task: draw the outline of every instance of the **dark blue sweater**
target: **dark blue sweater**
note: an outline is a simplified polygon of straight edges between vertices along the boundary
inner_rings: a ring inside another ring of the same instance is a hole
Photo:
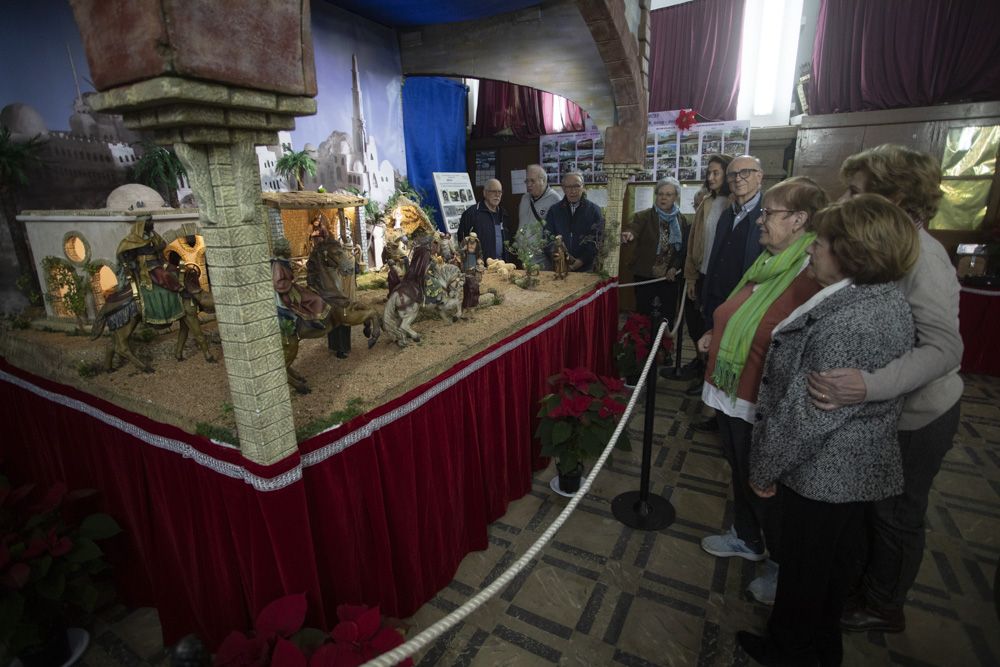
[[[583,196],[580,201],[575,213],[571,213],[570,205],[565,197],[556,205],[550,208],[546,216],[545,231],[551,240],[546,252],[551,258],[551,241],[556,235],[561,235],[568,252],[573,257],[582,261],[583,265],[578,271],[587,272],[593,270],[596,255],[601,243],[604,224],[601,208]]]

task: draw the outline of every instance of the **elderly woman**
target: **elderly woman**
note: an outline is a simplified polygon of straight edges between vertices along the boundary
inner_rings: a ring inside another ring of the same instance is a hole
[[[920,248],[917,232],[903,211],[879,195],[864,195],[818,212],[810,226],[817,237],[810,247],[811,273],[823,289],[775,326],[757,404],[758,412],[750,458],[750,482],[756,495],[769,498],[781,487],[781,564],[776,598],[765,637],[740,632],[737,639],[749,655],[764,664],[840,665],[843,657],[839,619],[850,582],[850,571],[863,540],[865,504],[892,497],[903,490],[903,471],[895,433],[903,398],[860,404],[832,412],[814,406],[806,389],[810,373],[846,366],[872,371],[906,353],[913,347],[914,329],[910,308],[895,283],[915,264]]]
[[[744,275],[728,299],[715,310],[713,330],[706,333],[699,342],[699,350],[709,354],[702,397],[704,402],[716,410],[724,453],[730,466],[734,502],[733,525],[725,534],[705,537],[700,544],[705,551],[718,557],[738,557],[753,561],[766,560],[765,546],[770,552],[771,562],[766,565],[764,574],[751,582],[749,592],[761,602],[773,603],[779,557],[779,523],[774,500],[756,497],[748,485],[750,447],[756,415],[756,401],[772,329],[791,312],[818,292],[820,287],[812,275],[804,271],[808,263],[807,248],[814,238],[806,231],[809,220],[828,203],[825,193],[811,178],[795,177],[777,184],[764,195],[762,213],[758,221],[761,228],[760,242],[765,249]]]
[[[658,282],[635,286],[636,311],[651,316],[655,297],[660,299],[660,314],[672,324],[676,315],[680,286],[679,279],[683,271],[690,227],[684,216],[679,210],[680,184],[676,179],[668,177],[660,180],[654,189],[654,207],[636,213],[620,235],[623,245],[637,241],[629,266],[637,283],[663,278]]]
[[[957,431],[963,383],[958,374],[963,348],[959,327],[959,284],[946,249],[923,229],[936,212],[941,196],[941,169],[935,157],[898,145],[882,145],[847,158],[840,171],[848,187],[844,199],[863,193],[879,193],[900,207],[919,231],[920,253],[915,265],[898,284],[912,309],[917,335],[912,351],[878,368],[832,368],[810,377],[810,391],[818,408],[833,410],[867,401],[883,401],[905,396],[898,434],[904,470],[904,493],[875,503],[869,514],[871,540],[864,575],[857,595],[850,602],[843,619],[844,630],[898,632],[905,630],[903,606],[919,570],[924,551],[924,521],[930,488]]]

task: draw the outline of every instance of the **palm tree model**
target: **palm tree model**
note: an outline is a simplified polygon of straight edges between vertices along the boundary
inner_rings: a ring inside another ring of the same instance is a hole
[[[296,152],[292,150],[290,144],[284,144],[283,147],[285,153],[277,162],[275,166],[276,172],[287,178],[294,176],[296,182],[297,190],[302,191],[304,187],[303,182],[306,172],[311,176],[315,176],[316,172],[316,161],[304,150]]]
[[[16,219],[17,208],[15,196],[17,188],[26,185],[28,181],[27,170],[41,162],[40,153],[45,141],[38,135],[26,141],[14,142],[9,128],[3,126],[0,130],[0,219],[9,229],[21,275],[26,276],[29,281],[29,292],[41,295],[41,288],[35,271],[24,222]]]
[[[179,201],[177,195],[178,180],[187,175],[184,166],[173,151],[145,140],[141,145],[144,152],[133,167],[133,177],[135,181],[153,188],[161,192],[166,191],[168,201],[171,207],[179,208]]]

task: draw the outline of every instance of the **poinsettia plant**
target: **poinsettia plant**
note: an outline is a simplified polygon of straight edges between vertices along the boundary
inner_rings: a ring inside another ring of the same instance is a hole
[[[535,435],[542,441],[541,455],[558,458],[557,467],[561,473],[570,473],[587,461],[599,456],[616,428],[618,419],[624,412],[626,401],[623,382],[617,378],[599,376],[586,368],[565,369],[547,380],[553,392],[540,399],[539,422]],[[630,445],[627,434],[623,431],[617,443],[617,447],[629,451]]]
[[[214,664],[218,667],[357,667],[401,644],[403,639],[399,631],[383,620],[378,607],[340,605],[337,609],[338,622],[328,634],[318,629],[304,627],[308,603],[304,594],[291,594],[275,600],[260,611],[250,633],[235,631],[226,637],[215,655]],[[397,664],[407,667],[412,667],[412,660],[408,658]]]
[[[619,373],[623,378],[638,379],[649,353],[653,337],[651,320],[648,316],[634,312],[627,318],[620,331],[614,347],[614,355]],[[661,340],[660,350],[665,354],[669,353],[673,346],[673,339],[666,333]]]
[[[678,128],[685,131],[690,129],[696,122],[697,112],[692,109],[681,109],[675,121],[675,123]]]
[[[99,599],[94,577],[109,568],[97,543],[121,532],[118,523],[107,514],[97,513],[82,516],[81,508],[96,492],[92,490],[69,491],[61,482],[44,489],[30,483],[14,488],[5,476],[0,475],[0,665],[7,664],[11,658],[39,648],[54,633],[64,632],[75,616],[93,611]]]

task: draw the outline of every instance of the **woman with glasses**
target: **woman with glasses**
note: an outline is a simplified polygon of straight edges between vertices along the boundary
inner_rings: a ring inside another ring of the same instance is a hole
[[[757,403],[757,415],[750,460],[750,480],[754,493],[762,498],[781,497],[781,565],[776,598],[764,637],[740,631],[738,641],[752,658],[766,665],[840,665],[843,658],[840,618],[858,548],[863,545],[866,506],[903,491],[903,470],[895,433],[903,401],[901,397],[826,412],[814,406],[807,388],[810,373],[840,367],[876,370],[912,349],[915,328],[908,303],[895,283],[915,264],[921,248],[917,232],[901,209],[879,195],[868,194],[820,211],[811,223],[810,274],[823,288],[774,327]]]
[[[632,271],[635,281],[640,282],[662,279],[657,282],[635,286],[636,311],[651,317],[654,300],[658,297],[660,301],[659,313],[673,325],[680,293],[680,282],[686,255],[690,226],[678,205],[680,197],[680,183],[675,178],[670,177],[659,180],[654,191],[654,204],[652,208],[636,213],[621,234],[622,245],[637,241],[628,266]]]
[[[753,580],[748,590],[759,601],[769,604],[774,602],[779,558],[779,518],[776,508],[777,500],[757,497],[749,487],[750,446],[757,414],[756,402],[772,328],[820,290],[820,285],[805,269],[808,264],[807,248],[815,236],[807,232],[808,221],[828,203],[825,193],[812,179],[796,176],[774,186],[766,193],[758,222],[762,252],[743,276],[729,298],[715,310],[714,328],[706,333],[699,342],[699,350],[708,354],[707,372],[701,400],[716,410],[724,453],[730,466],[734,505],[733,524],[727,532],[704,538],[700,544],[706,552],[718,557],[737,557],[756,562],[770,558],[763,575]]]

